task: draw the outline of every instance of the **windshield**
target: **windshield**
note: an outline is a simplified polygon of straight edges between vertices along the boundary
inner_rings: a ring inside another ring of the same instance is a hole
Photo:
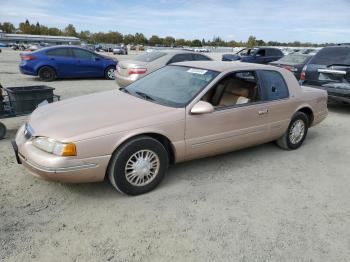
[[[244,49],[238,52],[239,55],[244,56],[250,56],[254,54],[258,49],[256,48],[246,48],[248,49]]]
[[[174,107],[184,107],[219,74],[219,72],[195,68],[179,66],[166,66],[144,77],[125,88],[125,92],[127,92],[138,97],[164,105]]]
[[[279,60],[277,61],[280,62],[284,62],[296,64],[302,64],[311,56],[301,55],[289,55],[285,56]]]
[[[154,52],[156,51],[152,52],[145,53],[135,57],[134,60],[142,62],[151,62],[167,54],[163,52]]]

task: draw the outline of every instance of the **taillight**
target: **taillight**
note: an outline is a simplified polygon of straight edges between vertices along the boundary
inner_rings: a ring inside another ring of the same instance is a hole
[[[26,54],[22,54],[21,56],[20,54],[21,59],[27,61],[36,59],[37,58],[33,55]]]
[[[136,74],[144,74],[148,71],[147,70],[146,68],[130,68],[128,69],[128,73],[129,75]]]
[[[307,66],[305,65],[302,70],[300,77],[301,82],[302,81],[305,81],[306,77],[306,72]]]

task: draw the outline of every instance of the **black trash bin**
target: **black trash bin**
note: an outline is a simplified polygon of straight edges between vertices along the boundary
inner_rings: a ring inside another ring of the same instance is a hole
[[[52,103],[54,99],[54,95],[53,92],[54,88],[43,85],[38,86],[34,86],[14,87],[10,87],[6,88],[10,104],[15,114],[19,115],[22,114],[28,114],[32,112],[40,103],[46,100],[50,103]]]

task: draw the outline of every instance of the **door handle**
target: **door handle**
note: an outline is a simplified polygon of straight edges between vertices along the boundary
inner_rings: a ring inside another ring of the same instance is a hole
[[[268,113],[268,109],[266,109],[258,111],[259,116],[260,115],[263,115]]]

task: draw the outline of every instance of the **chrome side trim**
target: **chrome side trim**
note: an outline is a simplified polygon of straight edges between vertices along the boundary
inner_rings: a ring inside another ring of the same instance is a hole
[[[318,69],[318,72],[321,73],[337,74],[340,75],[346,75],[347,73],[346,71],[340,70],[324,69]]]
[[[52,168],[39,165],[31,161],[27,160],[26,160],[21,156],[20,155],[21,160],[26,163],[33,168],[43,172],[52,173],[65,173],[65,172],[81,170],[85,169],[94,168],[98,166],[97,164],[91,163],[84,164],[75,166],[66,167],[56,168]]]

